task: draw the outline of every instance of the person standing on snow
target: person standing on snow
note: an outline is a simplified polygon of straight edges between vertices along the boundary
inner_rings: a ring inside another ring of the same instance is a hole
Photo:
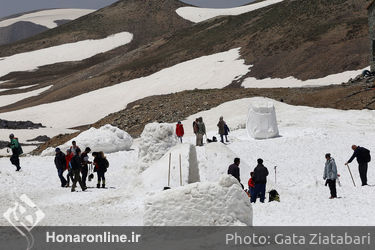
[[[199,146],[198,133],[199,128],[198,127],[198,123],[199,119],[197,117],[196,119],[193,123],[193,131],[196,137],[196,146]]]
[[[267,168],[263,165],[263,160],[259,158],[257,161],[258,165],[257,166],[254,170],[253,178],[255,185],[254,190],[254,194],[251,198],[251,202],[255,203],[258,196],[259,194],[260,198],[260,202],[264,203],[265,197],[265,193],[266,187],[267,177],[269,173]]]
[[[218,132],[221,138],[221,142],[224,143],[224,135],[225,137],[226,142],[228,142],[228,140],[227,136],[229,132],[229,128],[226,123],[223,119],[223,117],[222,115],[219,119],[219,121],[217,125],[219,129],[219,131]]]
[[[176,125],[176,134],[178,138],[179,138],[181,143],[182,143],[182,138],[184,134],[184,131],[183,124],[181,124],[181,121],[177,121],[179,122]]]
[[[336,187],[336,179],[338,178],[337,169],[337,167],[334,158],[331,157],[330,153],[327,153],[325,156],[326,160],[324,172],[323,179],[326,180],[326,185],[328,185],[330,190],[331,196],[329,199],[332,199],[337,198]]]
[[[239,169],[240,162],[240,158],[235,158],[234,161],[234,163],[229,166],[228,169],[227,173],[228,175],[232,175],[235,178],[240,182],[241,182],[240,177],[240,167]]]
[[[251,198],[254,194],[254,192],[255,184],[253,178],[254,172],[250,172],[250,179],[248,181],[248,188],[250,196]]]
[[[352,149],[354,152],[350,159],[344,164],[347,165],[352,162],[354,158],[357,158],[359,172],[362,184],[362,186],[368,185],[367,184],[367,176],[368,162],[372,161],[371,160],[371,157],[370,152],[368,149],[356,145],[352,145]]]
[[[93,151],[92,156],[95,157],[93,162],[95,166],[94,173],[96,170],[98,179],[97,188],[100,188],[101,180],[102,182],[102,188],[105,188],[105,171],[106,173],[108,166],[109,168],[109,163],[105,156],[103,152],[94,152]]]
[[[58,172],[58,176],[61,182],[61,187],[65,187],[67,183],[67,180],[64,178],[63,173],[65,171],[66,167],[66,157],[64,153],[62,152],[61,152],[60,148],[56,148],[55,151],[56,152],[54,160],[55,165]]]
[[[23,152],[21,145],[19,143],[18,138],[15,137],[14,134],[9,134],[10,142],[8,145],[9,149],[10,147],[12,151],[12,155],[10,158],[11,163],[16,166],[16,171],[17,171],[21,170],[19,157]]]
[[[203,146],[203,137],[206,133],[206,128],[202,117],[199,117],[198,120],[198,127],[197,138],[198,146]]]
[[[71,160],[70,164],[74,178],[73,177],[73,182],[71,190],[71,192],[75,192],[75,189],[76,187],[78,181],[81,188],[83,192],[84,191],[87,189],[82,183],[81,177],[80,174],[82,167],[82,163],[80,155],[81,155],[81,151],[77,146],[76,151],[76,153]]]
[[[77,149],[79,149],[80,153],[81,152],[80,148],[76,145],[76,141],[72,141],[72,146],[70,148],[71,151],[75,156],[76,154]]]
[[[67,149],[65,158],[66,160],[66,170],[68,170],[67,179],[66,187],[69,187],[70,185],[70,179],[73,183],[73,173],[71,167],[70,169],[70,165],[71,159],[72,159],[74,155],[71,151],[70,149]]]
[[[86,185],[86,181],[88,173],[88,164],[90,164],[88,153],[92,152],[90,151],[92,150],[88,147],[87,146],[85,150],[81,155],[82,167],[81,171],[82,175],[82,183],[84,187],[88,187]]]

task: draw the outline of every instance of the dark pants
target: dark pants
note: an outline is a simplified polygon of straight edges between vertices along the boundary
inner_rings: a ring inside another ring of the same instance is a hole
[[[82,174],[82,183],[85,188],[86,186],[86,181],[88,173],[88,169],[87,166],[85,168],[84,166],[81,172]]]
[[[359,172],[362,184],[362,186],[365,185],[367,185],[367,175],[368,163],[360,163],[359,166]]]
[[[182,144],[182,136],[178,136],[179,139]]]
[[[67,181],[64,177],[63,175],[64,169],[57,169],[58,173],[58,177],[60,178],[62,188],[63,187],[65,187],[65,186],[67,182]]]
[[[220,134],[221,142],[224,143],[224,135]]]
[[[73,178],[73,174],[72,170],[69,170],[67,176],[67,185],[68,187],[71,179],[72,183],[74,179]]]
[[[19,155],[17,154],[12,154],[12,156],[10,158],[11,163],[17,167],[17,171],[18,170],[20,169],[20,166]]]
[[[260,202],[264,203],[265,197],[266,184],[255,184],[254,190],[254,194],[251,198],[251,202],[256,202],[256,198],[257,198],[259,194],[260,197]]]
[[[336,180],[332,180],[328,179],[327,181],[330,191],[331,197],[337,198],[336,187]]]
[[[100,173],[98,170],[97,175],[98,179],[98,183],[99,185],[102,179],[102,183],[105,184],[105,172],[100,171]]]
[[[82,183],[80,174],[80,170],[79,169],[77,170],[72,170],[73,176],[74,176],[73,180],[72,189],[70,190],[75,191],[75,187],[76,189],[77,182],[79,182],[79,184],[82,190],[86,189],[85,188]]]

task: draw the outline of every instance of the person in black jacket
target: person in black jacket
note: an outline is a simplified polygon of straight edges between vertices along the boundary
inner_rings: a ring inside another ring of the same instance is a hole
[[[60,148],[56,148],[55,151],[56,152],[54,161],[56,168],[58,172],[58,176],[60,179],[61,183],[61,187],[65,187],[66,183],[67,185],[67,180],[64,178],[63,173],[66,168],[66,163],[65,154],[62,152],[61,152]]]
[[[267,177],[269,173],[267,168],[263,165],[263,161],[262,159],[258,159],[257,161],[258,165],[257,166],[254,170],[253,178],[254,184],[255,182],[254,194],[251,198],[251,202],[255,203],[258,196],[260,196],[260,202],[264,203],[265,197],[265,193],[266,187]]]
[[[367,149],[366,148],[355,145],[352,145],[352,150],[354,150],[354,152],[350,159],[344,164],[347,165],[352,162],[354,158],[357,158],[359,172],[362,184],[362,186],[368,185],[367,184],[367,177],[368,161],[369,163],[371,159],[370,155],[370,151]]]
[[[73,182],[71,190],[71,192],[75,192],[75,188],[78,181],[83,192],[84,191],[87,189],[85,186],[83,186],[80,174],[82,166],[82,163],[80,155],[81,155],[81,150],[78,148],[76,148],[76,153],[71,160],[70,163],[73,175]]]
[[[235,158],[233,164],[229,166],[227,173],[230,175],[231,175],[236,178],[239,182],[241,182],[240,177],[240,167],[239,169],[240,162],[240,158]]]
[[[92,152],[90,151],[92,150],[88,147],[87,146],[85,150],[81,155],[82,167],[81,171],[82,175],[82,183],[84,187],[88,187],[86,185],[86,181],[88,173],[88,164],[90,164],[88,153]]]

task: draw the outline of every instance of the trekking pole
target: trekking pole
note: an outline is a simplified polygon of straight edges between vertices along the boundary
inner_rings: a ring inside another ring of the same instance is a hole
[[[277,166],[274,166],[275,176],[275,185],[277,182],[277,176],[276,178],[277,172]]]
[[[171,162],[171,152],[169,155],[169,162],[168,177],[168,188],[170,185],[170,176]]]
[[[180,175],[180,186],[182,186],[182,174],[181,159],[181,154],[179,154],[179,161]]]
[[[353,177],[351,171],[349,167],[349,164],[346,164],[348,169],[354,185],[356,188],[356,185]]]

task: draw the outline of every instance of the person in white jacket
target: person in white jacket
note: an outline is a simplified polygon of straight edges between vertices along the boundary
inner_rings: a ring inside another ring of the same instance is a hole
[[[336,185],[336,179],[338,178],[337,169],[337,167],[334,158],[331,157],[330,153],[327,153],[325,156],[326,160],[324,172],[323,179],[326,180],[326,187],[327,185],[329,186],[331,195],[330,199],[332,199],[337,198]]]

